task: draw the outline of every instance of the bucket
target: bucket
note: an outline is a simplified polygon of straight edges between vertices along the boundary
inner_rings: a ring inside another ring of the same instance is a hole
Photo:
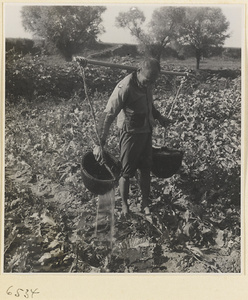
[[[153,147],[153,161],[152,172],[156,177],[163,178],[168,178],[175,174],[179,169],[182,163],[183,153],[182,151],[173,149],[170,149],[166,147],[161,147],[159,148]]]
[[[103,165],[102,165],[96,160],[94,155],[92,151],[87,151],[83,156],[81,165],[82,177],[85,187],[91,192],[98,195],[102,195],[110,191],[114,187],[118,180],[121,172],[121,164],[113,155],[108,152],[104,151],[104,157],[106,164],[109,168],[111,172]]]

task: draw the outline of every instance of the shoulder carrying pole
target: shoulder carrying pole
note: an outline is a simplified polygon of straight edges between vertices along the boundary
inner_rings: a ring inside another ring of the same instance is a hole
[[[133,71],[137,70],[137,68],[133,66],[124,65],[107,62],[88,59],[85,58],[80,56],[77,56],[73,58],[73,60],[78,62],[85,67],[88,63],[89,64],[108,67],[112,68],[116,68],[121,69]],[[185,72],[164,71],[163,71],[163,69],[160,73],[164,75],[182,76],[186,76],[190,75],[189,73]]]

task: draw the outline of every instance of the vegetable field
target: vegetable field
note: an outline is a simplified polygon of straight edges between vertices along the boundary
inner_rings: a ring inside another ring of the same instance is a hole
[[[182,166],[178,173],[167,179],[162,179],[152,176],[151,191],[152,224],[138,213],[140,206],[140,196],[136,178],[131,181],[130,198],[131,217],[126,220],[121,219],[121,202],[117,186],[115,190],[115,224],[111,247],[108,225],[95,236],[96,212],[98,197],[90,193],[84,186],[81,176],[81,160],[85,151],[92,148],[96,139],[93,122],[83,88],[83,83],[76,65],[69,62],[60,62],[48,56],[21,56],[13,55],[6,58],[5,143],[5,209],[4,272],[77,272],[98,273],[102,272],[125,273],[141,272],[192,273],[239,273],[241,256],[240,241],[241,222],[240,217],[241,129],[241,70],[199,71],[182,83],[181,78],[161,76],[154,90],[155,105],[163,115],[168,114],[179,86],[183,84],[171,115],[173,122],[165,133],[161,127],[155,128],[153,140],[154,144],[182,150],[184,154]],[[118,81],[126,75],[127,71],[88,66],[85,70],[90,95],[97,117],[103,111],[111,92]],[[115,122],[111,128],[107,145],[109,151],[118,157],[118,134]],[[113,58],[112,62],[135,65],[139,60]],[[162,62],[163,70],[190,71],[183,67],[169,66]]]

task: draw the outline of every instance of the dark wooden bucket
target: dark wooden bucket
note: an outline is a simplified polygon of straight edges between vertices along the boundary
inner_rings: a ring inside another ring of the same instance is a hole
[[[98,195],[102,195],[110,191],[114,187],[118,180],[121,172],[121,163],[111,154],[107,152],[104,153],[104,157],[107,165],[110,169],[112,173],[103,165],[102,165],[96,160],[92,151],[88,151],[83,155],[81,167],[83,181],[86,188],[91,192]]]
[[[173,149],[170,149],[166,147],[162,147],[158,148],[153,147],[153,161],[152,172],[156,177],[163,178],[168,178],[175,174],[179,169],[182,163],[183,153],[182,151]]]

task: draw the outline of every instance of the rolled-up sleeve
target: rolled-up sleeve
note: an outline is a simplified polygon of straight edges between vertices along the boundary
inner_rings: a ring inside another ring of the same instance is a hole
[[[128,86],[125,86],[120,83],[121,84],[118,84],[111,95],[109,99],[106,107],[104,111],[108,115],[113,117],[113,119],[118,115],[121,110],[122,109],[127,97],[128,91]]]

